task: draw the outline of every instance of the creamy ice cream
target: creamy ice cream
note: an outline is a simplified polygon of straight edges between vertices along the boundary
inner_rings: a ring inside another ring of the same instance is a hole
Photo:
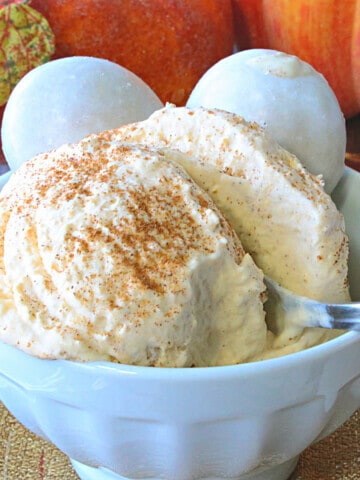
[[[98,135],[73,145],[66,145],[57,150],[39,156],[23,165],[12,177],[1,193],[0,204],[0,340],[17,346],[28,353],[44,358],[65,358],[75,360],[107,360],[130,364],[173,367],[221,365],[248,361],[266,351],[268,340],[263,308],[264,286],[262,273],[242,247],[238,237],[210,198],[179,165],[181,154],[176,152],[110,142]]]
[[[320,329],[292,330],[267,323],[263,307],[264,293],[263,272],[293,292],[323,301],[340,302],[348,300],[347,269],[348,246],[342,217],[318,177],[309,174],[295,157],[283,149],[256,124],[246,122],[239,116],[217,110],[178,108],[169,106],[152,115],[148,120],[91,136],[74,145],[67,145],[29,161],[17,171],[0,195],[0,339],[39,357],[81,360],[107,360],[130,364],[173,367],[225,365],[264,359],[297,351],[328,340],[339,333]]]
[[[349,300],[347,276],[348,244],[344,228],[344,220],[329,195],[325,193],[321,179],[309,173],[295,156],[285,150],[256,124],[247,122],[237,115],[220,110],[200,108],[194,109],[169,106],[154,113],[148,120],[122,127],[106,134],[108,139],[175,148],[188,155],[179,159],[187,171],[210,195],[232,224],[245,248],[267,275],[295,293],[324,302],[345,302]],[[288,338],[285,331],[277,338],[266,356],[280,354],[279,348],[292,351],[299,350],[331,338],[335,333],[316,329],[306,329],[299,338]]]

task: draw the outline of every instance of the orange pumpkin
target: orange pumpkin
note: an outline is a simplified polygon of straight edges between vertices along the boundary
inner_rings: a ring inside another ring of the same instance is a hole
[[[201,76],[209,67],[222,58],[232,53],[234,38],[231,0],[75,0],[32,0],[30,4],[47,18],[55,34],[56,40],[56,56],[88,55],[106,58],[127,68],[139,76],[154,90],[164,103],[170,101],[179,105],[184,104],[192,89]]]
[[[307,62],[324,75],[335,93],[345,116],[350,117],[360,112],[360,0],[233,0],[233,4],[235,20],[235,30],[239,49],[254,48],[267,48],[279,50],[296,55]]]

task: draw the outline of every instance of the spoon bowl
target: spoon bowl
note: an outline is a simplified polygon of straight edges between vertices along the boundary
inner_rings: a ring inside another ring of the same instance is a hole
[[[306,297],[297,295],[283,287],[269,277],[265,276],[264,281],[267,288],[268,298],[264,306],[267,313],[267,321],[270,329],[275,332],[278,333],[286,328],[298,329],[302,329],[306,327],[316,327],[334,329],[355,330],[360,331],[360,302],[353,302],[344,304],[331,304],[319,302]]]

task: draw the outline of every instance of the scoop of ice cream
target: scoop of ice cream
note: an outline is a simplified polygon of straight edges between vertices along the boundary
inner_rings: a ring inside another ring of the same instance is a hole
[[[276,50],[260,49],[249,49],[222,59],[208,70],[198,82],[188,99],[187,106],[193,108],[201,106],[208,108],[217,108],[230,111],[242,116],[248,121],[255,121],[261,126],[285,148],[297,156],[308,170],[315,174],[322,174],[325,184],[325,190],[330,193],[343,175],[346,144],[345,119],[335,95],[325,78],[310,65],[299,58]]]
[[[99,134],[74,145],[67,145],[29,161],[16,172],[1,193],[0,200],[0,339],[38,357],[80,360],[107,360],[130,364],[173,367],[221,365],[246,361],[265,350],[267,334],[262,301],[264,288],[262,274],[249,255],[245,253],[235,233],[208,195],[196,184],[179,164],[180,153],[105,141]]]
[[[11,169],[15,170],[24,162],[36,155],[58,147],[65,143],[78,142],[87,135],[120,126],[125,123],[143,120],[163,105],[161,101],[148,85],[132,72],[113,62],[100,58],[81,56],[73,56],[50,61],[32,70],[20,80],[12,92],[5,109],[1,133],[4,154]]]
[[[347,276],[348,246],[343,219],[329,195],[324,191],[321,180],[307,171],[296,157],[285,150],[262,129],[257,124],[247,122],[237,115],[223,111],[200,108],[194,109],[168,107],[152,114],[148,120],[122,127],[106,134],[108,139],[126,141],[174,148],[188,155],[178,159],[196,182],[207,191],[232,224],[244,247],[253,257],[258,266],[269,276],[295,293],[322,301],[341,302],[349,300]],[[299,349],[318,343],[333,334],[316,329],[307,330],[292,348]],[[285,339],[283,334],[280,343]]]

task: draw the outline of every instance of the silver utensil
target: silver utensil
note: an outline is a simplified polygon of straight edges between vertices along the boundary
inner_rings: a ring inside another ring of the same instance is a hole
[[[295,294],[279,285],[278,283],[266,276],[264,280],[267,287],[268,295],[268,299],[265,303],[264,307],[267,313],[267,322],[270,328],[275,334],[289,326],[301,328],[308,327],[319,327],[331,329],[360,330],[360,302],[355,302],[344,304],[331,304],[323,303],[301,296]]]

